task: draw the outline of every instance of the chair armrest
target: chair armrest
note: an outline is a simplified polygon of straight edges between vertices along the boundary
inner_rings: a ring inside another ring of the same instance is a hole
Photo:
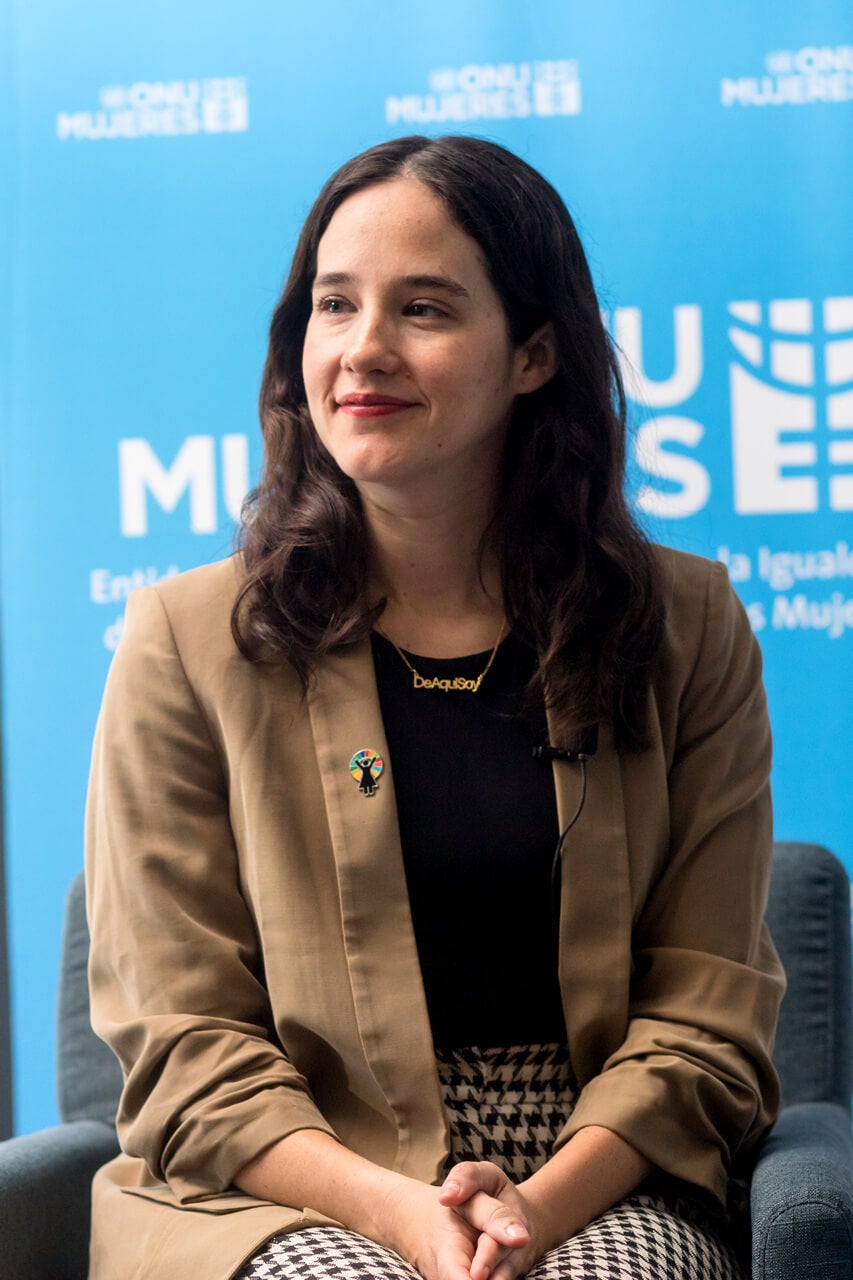
[[[853,1141],[848,1110],[836,1104],[815,1102],[794,1105],[785,1109],[760,1154],[753,1175],[751,1194],[753,1280],[849,1280],[853,1273]]]
[[[114,1128],[99,1120],[79,1120],[29,1135],[0,1142],[0,1280],[84,1280],[87,1274],[90,1215],[90,1183],[96,1170],[119,1152]]]

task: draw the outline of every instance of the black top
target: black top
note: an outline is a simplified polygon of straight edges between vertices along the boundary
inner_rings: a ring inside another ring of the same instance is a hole
[[[563,1042],[566,1035],[557,976],[557,952],[550,905],[550,867],[559,831],[551,765],[533,759],[533,747],[548,740],[544,711],[522,713],[523,692],[534,670],[534,654],[511,635],[503,641],[478,692],[414,688],[412,674],[386,638],[373,634],[373,651],[380,703],[388,744],[413,923],[435,1045],[441,1048]],[[490,654],[441,660],[406,654],[421,676],[477,678]]]

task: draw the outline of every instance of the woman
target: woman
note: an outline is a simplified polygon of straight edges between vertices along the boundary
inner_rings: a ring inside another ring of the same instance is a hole
[[[783,980],[762,922],[769,862],[769,740],[757,647],[721,566],[646,545],[623,499],[624,401],[577,232],[559,197],[538,173],[499,146],[468,138],[402,138],[367,151],[332,176],[308,217],[273,324],[260,404],[267,464],[245,521],[241,556],[136,594],[108,683],[95,749],[88,824],[93,1022],[119,1055],[127,1077],[118,1122],[124,1152],[95,1179],[91,1277],[145,1278],[420,1273],[427,1280],[512,1280],[516,1276],[736,1276],[723,1215],[731,1183],[774,1118],[778,1092],[768,1054]],[[577,820],[554,868],[556,835]]]

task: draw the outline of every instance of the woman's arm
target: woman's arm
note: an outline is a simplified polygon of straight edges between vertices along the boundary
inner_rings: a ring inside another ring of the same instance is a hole
[[[597,1126],[591,1126],[580,1131],[541,1168],[522,1184],[520,1189],[544,1227],[546,1248],[550,1248],[575,1234],[638,1186],[653,1170],[651,1163],[633,1147],[615,1133]]]
[[[426,1280],[469,1280],[479,1239],[488,1239],[503,1257],[523,1249],[530,1241],[522,1216],[495,1197],[478,1191],[469,1214],[455,1212],[440,1189],[382,1168],[347,1149],[326,1133],[305,1130],[291,1134],[260,1154],[235,1175],[235,1184],[251,1195],[283,1203],[309,1206],[356,1232],[394,1250],[413,1265]],[[552,1201],[553,1192],[543,1184],[540,1197],[543,1205]],[[519,1275],[520,1267],[510,1273]]]
[[[455,1167],[439,1189],[381,1168],[346,1149],[325,1133],[307,1130],[294,1133],[258,1156],[234,1177],[236,1186],[262,1199],[305,1204],[365,1236],[391,1248],[412,1263],[428,1280],[508,1280],[525,1273],[540,1256],[577,1232],[627,1194],[652,1170],[648,1161],[615,1134],[595,1127],[583,1130],[528,1179],[516,1187],[494,1164],[466,1162]]]
[[[88,805],[86,878],[91,935],[90,982],[93,1026],[118,1055],[126,1078],[117,1123],[123,1150],[144,1160],[153,1176],[167,1181],[181,1204],[226,1190],[238,1168],[277,1138],[306,1127],[331,1131],[305,1080],[277,1043],[255,928],[241,886],[225,768],[158,591],[136,591],[128,604],[126,629],[109,674],[94,747]],[[228,622],[219,622],[213,590],[204,585],[199,614],[212,617],[204,636],[206,664],[222,663],[229,641],[217,638]],[[214,580],[230,585],[227,565]]]
[[[722,566],[674,555],[669,563],[673,581],[667,629],[653,686],[650,727],[657,742],[647,760],[625,761],[623,780],[631,864],[633,904],[631,977],[625,1036],[583,1086],[559,1142],[589,1126],[601,1126],[617,1133],[666,1173],[702,1188],[725,1204],[731,1162],[749,1152],[766,1131],[778,1108],[778,1084],[770,1056],[784,977],[763,922],[772,858],[772,829],[769,782],[771,743],[758,644]],[[590,764],[590,788],[594,785],[595,760]]]

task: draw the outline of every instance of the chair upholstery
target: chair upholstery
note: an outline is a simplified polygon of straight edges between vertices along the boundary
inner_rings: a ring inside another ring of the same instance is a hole
[[[848,879],[840,863],[825,850],[806,844],[776,845],[768,919],[789,977],[774,1058],[782,1079],[783,1113],[756,1163],[751,1192],[753,1280],[853,1280],[853,1141],[850,1130],[851,1018],[850,902]],[[0,1144],[0,1280],[86,1280],[90,1204],[89,1186],[95,1170],[118,1151],[114,1122],[122,1074],[110,1051],[96,1038],[90,1028],[86,962],[89,943],[81,875],[74,880],[68,898],[61,964],[57,1064],[61,1126]]]
[[[776,844],[767,921],[785,966],[789,987],[782,1005],[773,1062],[780,1075],[784,1105],[817,1101],[833,1102],[849,1108],[853,1081],[853,1042],[851,1038],[851,963],[849,882],[841,863],[822,847],[793,843]],[[799,910],[797,905],[808,901],[808,912]]]
[[[0,1280],[84,1280],[87,1274],[91,1179],[98,1168],[119,1151],[114,1122],[123,1078],[117,1061],[105,1044],[96,1037],[90,1026],[87,969],[89,942],[82,872],[73,881],[67,897],[61,953],[57,1038],[57,1086],[61,1125],[0,1143]]]
[[[757,1160],[751,1191],[753,1280],[853,1280],[853,1141],[849,1124],[853,1062],[851,1036],[851,982],[850,893],[847,875],[835,856],[817,846],[791,843],[776,845],[767,919],[788,976],[788,989],[782,1004],[774,1058],[782,1086],[783,1113]]]
[[[93,1033],[90,1022],[87,968],[89,947],[89,936],[85,908],[85,885],[81,872],[72,882],[66,902],[58,1003],[57,1052],[57,1085],[60,1116],[65,1123],[83,1119],[101,1120],[113,1127],[122,1085],[121,1069],[115,1056],[105,1043]]]
[[[853,1146],[851,1142],[849,1110],[832,1103],[812,1102],[785,1107],[756,1164],[751,1187],[753,1280],[850,1280],[853,1275]]]

